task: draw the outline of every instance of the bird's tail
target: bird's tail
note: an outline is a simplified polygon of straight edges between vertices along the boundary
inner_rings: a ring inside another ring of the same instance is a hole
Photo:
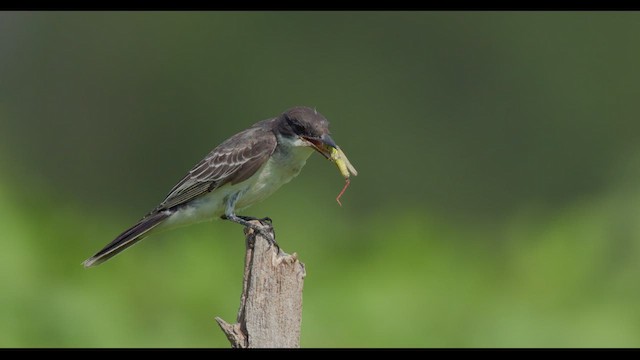
[[[116,255],[122,251],[133,245],[143,238],[149,231],[157,226],[171,214],[167,211],[163,211],[153,213],[143,218],[137,223],[125,231],[93,256],[83,262],[84,267],[90,267],[98,265]]]

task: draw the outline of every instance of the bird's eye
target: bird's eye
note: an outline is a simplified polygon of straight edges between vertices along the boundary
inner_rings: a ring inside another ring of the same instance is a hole
[[[292,120],[291,122],[290,120],[290,125],[293,131],[298,134],[302,134],[305,133],[305,129],[303,125],[298,122],[294,120]]]

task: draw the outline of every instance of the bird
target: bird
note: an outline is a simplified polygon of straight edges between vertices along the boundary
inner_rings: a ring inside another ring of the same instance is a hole
[[[315,150],[329,160],[338,147],[330,135],[328,120],[313,107],[298,106],[289,109],[275,117],[260,121],[227,139],[211,151],[186,174],[170,191],[160,204],[83,263],[86,268],[99,265],[153,233],[191,224],[214,219],[228,220],[263,233],[263,228],[250,221],[257,220],[272,222],[269,218],[258,219],[254,217],[237,215],[235,211],[240,211],[268,197],[299,174],[308,159]],[[275,244],[275,240],[266,236],[269,241]]]

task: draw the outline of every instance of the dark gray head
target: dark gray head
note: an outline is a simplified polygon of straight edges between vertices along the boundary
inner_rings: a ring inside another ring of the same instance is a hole
[[[326,157],[330,156],[330,148],[326,147],[338,148],[330,136],[329,123],[325,117],[314,109],[307,107],[300,106],[289,109],[276,118],[275,129],[278,133],[287,138],[292,139],[299,139],[298,146],[310,146]]]

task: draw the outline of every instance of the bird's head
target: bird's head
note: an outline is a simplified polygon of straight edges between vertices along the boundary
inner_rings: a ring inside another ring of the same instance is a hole
[[[317,151],[326,158],[330,158],[332,149],[337,149],[338,147],[330,135],[328,120],[314,109],[307,107],[295,107],[286,111],[278,117],[276,125],[280,134],[289,139],[294,146],[302,146],[311,147]]]

